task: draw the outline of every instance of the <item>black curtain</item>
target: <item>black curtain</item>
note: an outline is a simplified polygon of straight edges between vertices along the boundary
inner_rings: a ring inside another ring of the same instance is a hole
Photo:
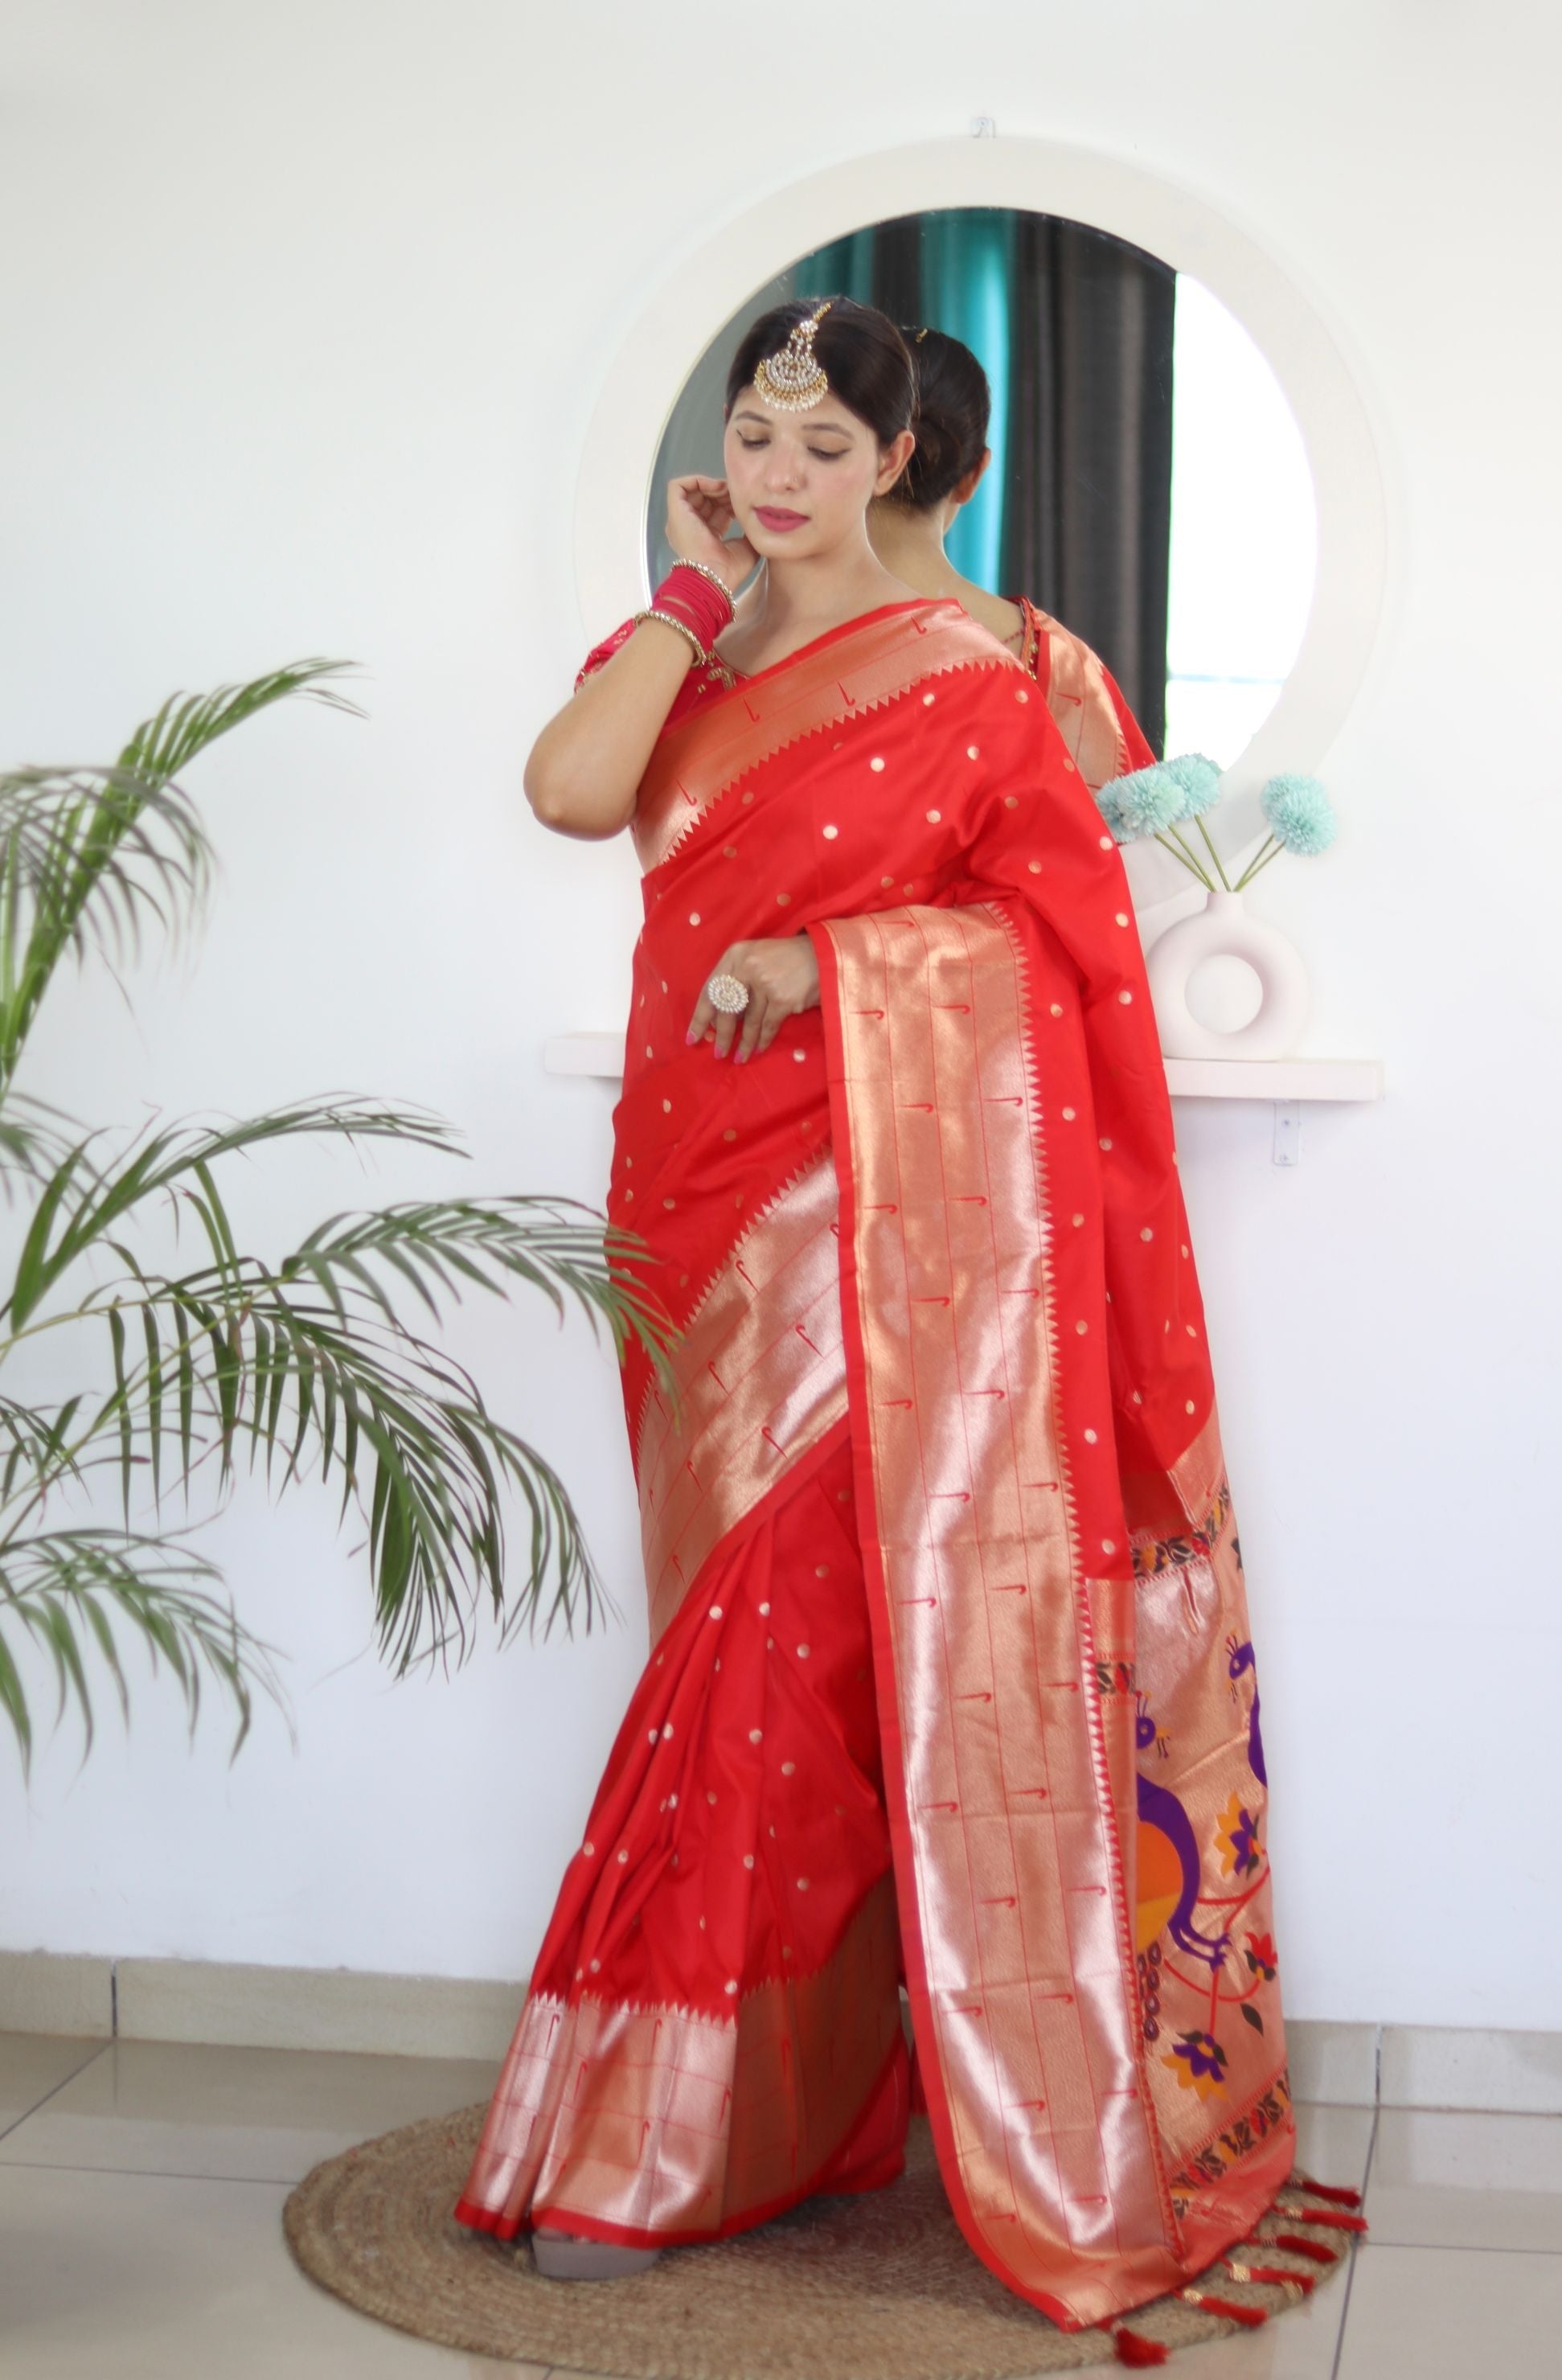
[[[924,320],[921,261],[921,217],[914,215],[888,221],[877,226],[873,237],[871,302],[898,324],[920,327]]]
[[[1168,588],[1175,273],[1165,263],[1131,245],[1071,221],[1021,212],[1016,219],[1011,340],[1010,428],[1003,548],[1005,593],[1025,593],[1092,645],[1117,678],[1153,749],[1164,748]]]

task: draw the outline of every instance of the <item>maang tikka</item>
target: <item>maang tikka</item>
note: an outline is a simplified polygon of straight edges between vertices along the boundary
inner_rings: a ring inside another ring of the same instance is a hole
[[[763,401],[780,411],[800,411],[812,408],[829,393],[829,380],[815,357],[813,344],[816,329],[833,301],[825,300],[813,315],[793,328],[782,350],[757,364],[754,376],[755,390]]]

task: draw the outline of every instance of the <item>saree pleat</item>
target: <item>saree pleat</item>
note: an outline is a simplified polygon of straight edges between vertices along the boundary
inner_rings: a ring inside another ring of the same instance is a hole
[[[860,2164],[880,2181],[897,2169],[906,2115],[895,1913],[869,1638],[847,1442],[840,1431],[817,1463],[776,1500],[670,1625],[641,1678],[554,1913],[459,2212],[473,2226],[511,2237],[526,2218],[626,2242],[708,2240],[766,2218],[819,2186],[851,2187],[855,2135],[867,2128]],[[900,2062],[899,2107],[875,2108],[880,2086]]]
[[[1293,2148],[1269,1900],[1263,1750],[1245,1597],[1158,1044],[1121,865],[1086,787],[1121,726],[1104,672],[1071,746],[1031,677],[954,604],[914,602],[872,613],[726,693],[694,687],[677,707],[643,785],[635,832],[647,871],[608,1212],[648,1243],[647,1280],[681,1328],[671,1395],[631,1354],[624,1383],[639,1490],[653,1647],[558,1901],[459,2214],[507,2237],[534,2221],[636,2244],[722,2237],[819,2189],[876,2187],[899,2169],[907,2103],[901,1978],[946,2189],[971,2246],[1008,2285],[1070,2327],[1108,2318],[1183,2281],[1252,2228],[1289,2174]],[[684,1034],[704,977],[732,941],[801,930],[818,953],[822,999],[748,1066],[722,1065]]]

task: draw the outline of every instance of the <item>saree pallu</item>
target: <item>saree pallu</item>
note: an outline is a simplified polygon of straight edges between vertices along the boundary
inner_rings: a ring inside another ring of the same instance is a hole
[[[641,1503],[653,1647],[562,1890],[458,2213],[506,2238],[534,2221],[637,2245],[723,2237],[818,2191],[877,2187],[899,2169],[907,2108],[901,1975],[945,2187],[970,2245],[1007,2284],[1070,2328],[1108,2318],[1185,2281],[1250,2231],[1290,2174],[1294,2153],[1269,1906],[1263,1751],[1245,1600],[1158,1043],[1120,860],[1035,683],[957,604],[917,601],[869,613],[729,690],[693,688],[670,718],[641,789],[634,833],[647,876],[608,1210],[652,1250],[650,1282],[683,1328],[672,1399],[633,1356],[624,1377]],[[822,1000],[743,1067],[684,1038],[699,988],[730,941],[804,930],[817,949]]]

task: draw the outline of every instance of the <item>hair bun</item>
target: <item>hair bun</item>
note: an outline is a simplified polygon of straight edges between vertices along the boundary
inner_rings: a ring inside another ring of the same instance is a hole
[[[963,476],[961,443],[954,430],[946,420],[919,409],[913,424],[916,444],[903,474],[907,498],[919,508],[943,501]]]
[[[969,347],[930,325],[920,330],[905,329],[917,382],[917,407],[914,423],[916,449],[891,494],[916,510],[927,510],[946,500],[958,485],[980,462],[987,446],[991,407],[990,388],[982,365]]]

